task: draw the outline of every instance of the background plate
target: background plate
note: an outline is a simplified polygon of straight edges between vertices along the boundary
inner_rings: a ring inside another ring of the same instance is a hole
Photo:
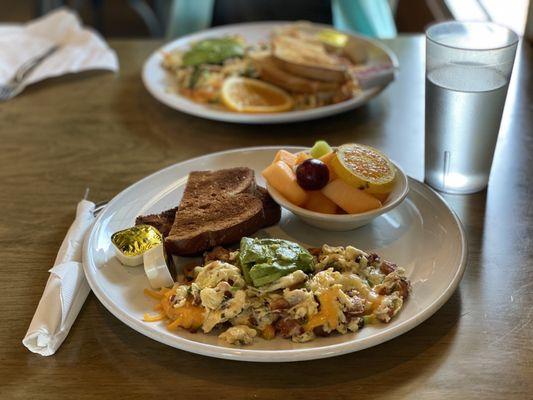
[[[377,86],[362,92],[354,98],[343,102],[314,109],[279,113],[265,114],[239,113],[215,109],[206,105],[196,103],[178,94],[170,88],[171,78],[161,65],[163,51],[170,51],[174,49],[187,49],[192,41],[199,41],[207,38],[238,34],[245,38],[248,43],[255,43],[268,40],[269,35],[273,28],[287,22],[255,22],[249,23],[237,24],[214,28],[183,37],[167,44],[153,53],[145,63],[142,76],[145,87],[156,99],[170,107],[192,115],[209,119],[229,122],[254,124],[259,123],[281,123],[311,120],[341,113],[355,108],[367,102],[383,90],[387,85]],[[389,63],[398,69],[398,62],[394,53],[381,43],[362,36],[350,34],[358,41],[368,54],[367,64],[374,64]]]
[[[365,250],[373,251],[405,268],[413,286],[412,295],[391,323],[366,327],[358,333],[321,338],[301,345],[279,337],[269,342],[259,338],[252,346],[239,347],[221,344],[215,335],[193,334],[183,330],[169,332],[163,322],[147,323],[142,321],[143,313],[151,311],[155,301],[143,295],[143,289],[150,286],[142,267],[124,267],[115,259],[110,240],[111,234],[134,224],[135,217],[141,214],[156,213],[177,205],[182,194],[189,172],[195,170],[217,169],[238,166],[247,166],[255,170],[258,183],[265,185],[259,172],[271,162],[277,150],[283,148],[298,152],[306,148],[274,146],[239,149],[211,154],[173,165],[143,179],[117,195],[98,217],[84,244],[84,269],[90,285],[96,296],[111,313],[135,330],[157,341],[187,351],[220,358],[248,361],[277,362],[324,358],[364,349],[394,338],[419,324],[433,314],[448,300],[460,281],[466,264],[466,239],[460,223],[439,195],[420,182],[409,179],[410,192],[402,204],[363,227],[350,232],[329,232],[308,226],[284,209],[280,224],[258,232],[258,234],[293,240],[307,246],[318,247],[325,243],[332,245],[353,245]]]

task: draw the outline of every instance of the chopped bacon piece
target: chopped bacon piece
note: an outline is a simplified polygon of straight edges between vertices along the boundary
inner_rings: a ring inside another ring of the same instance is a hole
[[[205,265],[212,261],[216,261],[216,260],[225,262],[229,262],[230,260],[230,251],[227,249],[221,246],[216,246],[211,250],[207,252],[205,252],[203,256],[204,264]]]
[[[285,318],[287,319],[282,319],[278,320],[275,324],[276,331],[278,331],[283,337],[288,338],[296,335],[303,334],[304,330],[303,326],[298,323],[296,319]]]

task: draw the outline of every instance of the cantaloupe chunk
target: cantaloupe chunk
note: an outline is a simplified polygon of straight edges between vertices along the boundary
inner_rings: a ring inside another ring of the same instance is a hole
[[[308,159],[312,158],[309,154],[303,151],[302,151],[295,154],[296,158],[296,165],[298,165],[304,161]]]
[[[353,214],[360,213],[381,207],[381,202],[377,199],[363,191],[347,184],[340,179],[336,179],[329,183],[321,190],[323,194],[348,213]]]
[[[307,201],[301,206],[311,211],[328,214],[336,214],[337,210],[337,205],[328,198],[320,191],[309,191]]]
[[[331,152],[329,152],[320,157],[319,159],[325,163],[328,164],[331,159],[335,154],[332,150]]]
[[[337,178],[337,176],[333,169],[331,165],[331,161],[335,154],[334,152],[330,152],[319,158],[319,159],[327,165],[329,170],[329,180],[330,182],[335,179]]]
[[[289,165],[282,161],[277,161],[268,166],[262,173],[263,176],[269,184],[277,190],[288,200],[292,203],[299,206],[303,204],[307,199],[307,192],[298,185],[295,174]]]
[[[391,193],[372,193],[371,195],[376,198],[383,204],[388,198],[390,194]]]
[[[275,159],[274,157],[273,163],[274,163],[278,161],[282,161],[284,162],[292,168],[294,168],[297,163],[297,155],[289,152],[285,150],[279,150],[276,154]]]

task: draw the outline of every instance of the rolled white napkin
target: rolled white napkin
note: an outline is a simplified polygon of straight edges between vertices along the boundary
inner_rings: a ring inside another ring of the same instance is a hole
[[[82,250],[85,234],[94,221],[94,203],[86,200],[81,200],[77,207],[76,217],[67,234],[60,248],[53,267],[48,271],[51,273],[42,296],[28,330],[22,342],[30,351],[46,356],[54,354],[66,337],[84,302],[90,290],[84,274],[82,263]]]
[[[57,51],[43,61],[25,80],[25,86],[47,78],[93,69],[101,69],[117,71],[119,66],[116,54],[97,33],[82,26],[79,19],[75,13],[65,8],[60,8],[36,20],[23,25],[0,26],[0,84],[4,84],[12,78],[19,67],[28,60],[43,54],[54,45],[61,46]]]

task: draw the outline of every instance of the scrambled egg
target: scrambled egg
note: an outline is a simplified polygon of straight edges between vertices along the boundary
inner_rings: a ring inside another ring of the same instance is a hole
[[[297,270],[292,273],[282,277],[275,281],[271,284],[260,289],[261,291],[266,292],[272,292],[281,289],[296,285],[307,280],[307,276],[302,270]]]
[[[316,255],[315,272],[308,274],[297,270],[265,286],[256,288],[246,284],[240,268],[236,265],[216,260],[194,270],[194,281],[189,284],[177,284],[164,297],[161,305],[173,327],[178,326],[196,330],[200,322],[203,333],[217,332],[219,339],[230,344],[243,345],[252,343],[257,336],[270,339],[278,335],[299,343],[312,340],[317,336],[355,332],[368,323],[388,322],[398,313],[409,294],[410,286],[402,269],[372,253],[368,254],[352,246],[336,247],[324,245]],[[231,261],[237,263],[236,254]]]
[[[202,289],[207,287],[211,288],[215,287],[220,282],[225,281],[227,282],[232,281],[234,286],[240,287],[244,287],[245,283],[240,270],[237,266],[224,262],[218,261],[214,261],[203,267],[195,267],[195,282],[201,290]]]
[[[246,296],[244,290],[238,290],[233,297],[226,301],[221,303],[219,307],[213,310],[207,309],[204,322],[202,328],[205,333],[210,332],[216,325],[227,321],[241,313],[246,305]]]
[[[242,345],[251,344],[257,334],[256,330],[253,329],[245,325],[237,325],[230,328],[218,336],[220,339],[225,341],[230,344],[235,344]]]

